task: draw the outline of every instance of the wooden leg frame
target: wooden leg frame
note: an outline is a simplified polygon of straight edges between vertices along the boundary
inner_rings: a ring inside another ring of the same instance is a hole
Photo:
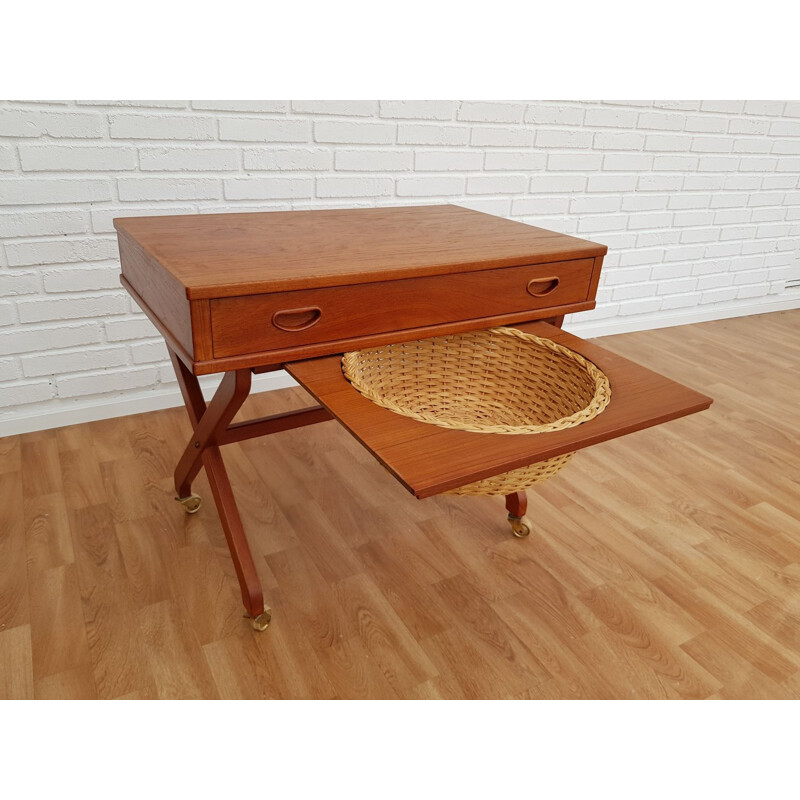
[[[319,406],[232,424],[231,421],[249,394],[252,372],[248,369],[226,372],[210,404],[206,405],[197,379],[174,352],[169,351],[193,429],[193,434],[175,470],[175,485],[178,499],[191,514],[200,508],[200,498],[191,493],[191,485],[201,467],[205,467],[215,504],[217,508],[240,586],[244,607],[256,630],[265,630],[271,620],[271,611],[264,603],[262,588],[240,517],[231,485],[220,451],[222,445],[331,419],[330,413]]]
[[[170,348],[170,355],[194,433],[180,458],[174,474],[176,494],[188,513],[194,513],[200,508],[201,498],[191,492],[191,485],[201,468],[205,469],[236,572],[246,613],[255,629],[261,631],[266,629],[271,619],[271,609],[265,605],[261,585],[220,450],[221,445],[326,421],[332,418],[329,412],[321,406],[317,406],[236,423],[231,422],[247,397],[251,387],[251,369],[226,372],[210,403],[206,405],[198,380],[175,353]],[[522,537],[529,535],[530,523],[524,516],[528,504],[524,491],[505,496],[508,518],[515,536]]]

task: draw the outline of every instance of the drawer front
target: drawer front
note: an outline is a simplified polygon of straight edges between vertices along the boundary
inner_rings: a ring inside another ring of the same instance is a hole
[[[215,358],[265,351],[458,321],[484,318],[576,303],[587,299],[594,259],[579,260],[374,283],[217,299],[211,301],[211,323]]]

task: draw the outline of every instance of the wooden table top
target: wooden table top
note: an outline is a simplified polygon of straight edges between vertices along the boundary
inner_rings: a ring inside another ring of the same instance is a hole
[[[447,429],[414,420],[378,406],[358,393],[343,376],[340,355],[287,364],[286,369],[312,394],[402,483],[418,498],[428,497],[466,484],[709,408],[712,401],[708,397],[613,353],[546,323],[533,322],[514,326],[522,330],[553,340],[582,354],[605,372],[611,384],[612,400],[608,407],[597,417],[576,427],[542,434],[484,434]]]
[[[369,282],[599,256],[606,254],[607,246],[452,205],[402,207],[115,218],[116,229],[136,241],[148,254],[183,285],[190,300]]]

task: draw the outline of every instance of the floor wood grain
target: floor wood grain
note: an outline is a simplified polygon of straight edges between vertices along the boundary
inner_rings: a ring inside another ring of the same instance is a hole
[[[224,453],[274,620],[268,632],[255,634],[242,617],[237,582],[204,475],[195,486],[207,503],[190,517],[172,499],[171,472],[190,432],[183,408],[0,439],[0,698],[800,698],[800,310],[603,338],[602,345],[714,397],[711,410],[582,451],[559,476],[530,493],[529,514],[536,528],[526,541],[511,537],[501,499],[440,497],[414,500],[335,421],[229,446]],[[275,413],[306,404],[308,398],[298,388],[249,398],[240,417]]]

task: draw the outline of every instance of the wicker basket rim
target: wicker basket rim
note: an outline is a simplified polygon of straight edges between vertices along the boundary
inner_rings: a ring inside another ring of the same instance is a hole
[[[451,334],[441,337],[428,337],[432,339],[454,339],[463,336],[485,333],[515,337],[523,341],[552,351],[578,364],[594,382],[594,393],[591,401],[583,408],[569,415],[547,423],[523,425],[485,424],[478,425],[444,418],[436,414],[423,412],[411,411],[358,379],[357,372],[359,359],[363,353],[379,353],[398,344],[345,353],[342,358],[343,374],[358,392],[376,404],[409,418],[447,428],[480,433],[521,434],[550,432],[577,426],[595,417],[605,409],[610,401],[611,389],[607,376],[593,363],[580,354],[552,340],[509,327],[497,327],[461,334]]]

